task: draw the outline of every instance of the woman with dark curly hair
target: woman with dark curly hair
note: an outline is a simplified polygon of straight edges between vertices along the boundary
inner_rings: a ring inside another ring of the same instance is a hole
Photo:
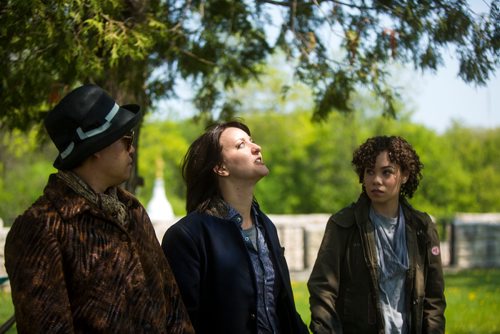
[[[312,317],[310,327],[313,333],[444,333],[445,325],[444,311],[446,307],[439,241],[436,229],[429,215],[412,208],[406,198],[411,198],[418,187],[423,166],[416,152],[405,139],[395,136],[378,136],[369,139],[354,152],[352,163],[362,185],[362,193],[356,202],[334,214],[328,221],[322,243],[308,283]]]

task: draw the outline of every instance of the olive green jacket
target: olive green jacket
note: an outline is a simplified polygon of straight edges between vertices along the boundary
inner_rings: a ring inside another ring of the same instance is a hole
[[[379,301],[378,268],[374,228],[369,218],[370,199],[363,193],[357,201],[329,218],[320,249],[308,283],[312,316],[310,328],[315,333],[384,333],[384,322]],[[445,325],[444,311],[446,306],[444,294],[444,285],[438,235],[434,225],[429,216],[412,208],[403,198],[401,202],[406,224],[406,233],[409,262],[406,281],[406,297],[410,328],[409,333],[444,333]]]

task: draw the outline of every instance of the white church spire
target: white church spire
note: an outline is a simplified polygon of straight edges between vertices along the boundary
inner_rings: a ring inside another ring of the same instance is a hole
[[[168,225],[172,224],[175,217],[172,207],[167,198],[165,191],[163,176],[163,172],[164,164],[163,160],[159,158],[156,162],[156,177],[153,190],[153,194],[151,199],[148,204],[146,209],[151,220],[154,225]]]

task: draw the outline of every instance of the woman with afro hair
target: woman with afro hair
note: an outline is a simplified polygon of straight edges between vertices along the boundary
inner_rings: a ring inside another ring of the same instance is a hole
[[[362,186],[361,195],[357,201],[330,217],[308,284],[312,317],[310,327],[313,333],[444,333],[445,327],[444,311],[446,306],[439,240],[435,225],[428,214],[415,210],[406,199],[411,198],[418,187],[423,166],[416,152],[405,139],[395,136],[378,136],[369,139],[354,151],[352,164]]]

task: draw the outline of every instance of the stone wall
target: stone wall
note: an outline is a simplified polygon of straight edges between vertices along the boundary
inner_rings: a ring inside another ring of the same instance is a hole
[[[285,255],[290,271],[302,271],[310,269],[314,263],[323,235],[326,223],[330,215],[326,214],[283,215],[271,215],[268,217],[275,223],[281,243],[285,250]],[[171,225],[177,221],[180,217],[171,220],[157,221],[153,221],[153,225],[155,229],[157,237],[160,243],[165,232]]]
[[[500,213],[477,214],[464,213],[456,215],[452,224],[450,245],[452,254],[451,265],[462,268],[487,267],[500,267]]]
[[[312,268],[315,261],[320,244],[322,240],[327,221],[330,216],[329,214],[305,214],[303,215],[269,215],[270,219],[273,221],[277,228],[280,241],[285,249],[285,255],[290,271],[303,271]]]
[[[482,215],[458,214],[452,227],[452,239],[449,247],[447,242],[441,242],[443,265],[452,265],[462,268],[488,266],[500,267],[500,214],[486,214]],[[285,249],[285,255],[291,272],[297,273],[310,271],[315,261],[329,216],[329,214],[275,215],[270,214],[270,218],[276,225],[281,243]],[[0,219],[0,276],[6,275],[3,258],[5,238],[8,230]],[[176,217],[167,221],[153,222],[159,242],[168,228],[180,218]]]
[[[307,214],[303,215],[269,215],[271,219],[275,224],[278,230],[280,240],[285,249],[285,256],[291,272],[309,272],[314,264],[317,256],[318,252],[330,214]],[[442,241],[440,246],[442,262],[444,266],[450,265],[450,250],[448,241]]]

